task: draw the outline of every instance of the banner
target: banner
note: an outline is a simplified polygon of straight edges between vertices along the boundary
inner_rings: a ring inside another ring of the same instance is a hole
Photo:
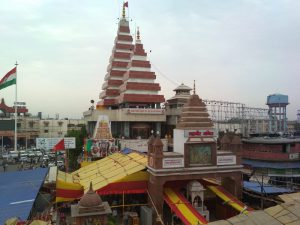
[[[61,141],[62,138],[36,138],[36,148],[39,149],[48,150],[52,150],[55,145],[60,141]],[[65,137],[64,139],[65,149],[74,149],[76,148],[76,144],[75,137]]]

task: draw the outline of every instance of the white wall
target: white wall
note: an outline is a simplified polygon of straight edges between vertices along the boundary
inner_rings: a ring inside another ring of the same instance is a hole
[[[148,139],[121,139],[120,141],[121,145],[121,149],[128,148],[141,152],[148,152]],[[161,139],[162,142],[164,146],[163,149],[163,151],[167,151],[167,139]]]
[[[189,139],[186,137],[184,137],[184,130],[176,129],[175,129],[173,131],[174,136],[173,141],[173,151],[176,152],[180,153],[184,155],[184,143]]]

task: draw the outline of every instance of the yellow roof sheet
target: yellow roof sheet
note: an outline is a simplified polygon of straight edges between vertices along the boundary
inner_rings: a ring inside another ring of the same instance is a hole
[[[300,192],[296,192],[296,193],[287,194],[279,195],[279,199],[280,198],[285,202],[291,202],[296,201],[300,202]]]
[[[89,187],[90,182],[92,181],[94,190],[96,190],[101,188],[111,183],[121,179],[129,175],[142,170],[146,168],[147,164],[147,155],[140,153],[135,152],[125,155],[120,153],[116,153],[112,155],[106,157],[82,168],[72,173],[71,176],[83,186],[86,192]]]
[[[74,181],[72,175],[64,172],[62,171],[57,170],[57,180],[65,181],[66,182],[73,183]]]

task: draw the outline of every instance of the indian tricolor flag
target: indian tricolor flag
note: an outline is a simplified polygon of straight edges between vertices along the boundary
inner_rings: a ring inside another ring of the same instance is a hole
[[[17,70],[16,70],[17,68],[16,67],[14,68],[5,75],[0,81],[0,90],[5,88],[11,85],[16,84],[16,80]]]

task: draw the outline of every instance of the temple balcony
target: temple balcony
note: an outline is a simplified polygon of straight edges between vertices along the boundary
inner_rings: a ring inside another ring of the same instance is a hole
[[[138,121],[157,122],[165,122],[166,120],[166,116],[165,111],[164,109],[142,108],[129,108],[115,109],[111,109],[111,110],[107,108],[107,109],[98,110],[94,110],[91,112],[84,113],[84,115],[88,121],[97,121],[99,115],[106,115],[108,116],[110,121],[130,121],[134,122]],[[106,101],[110,100],[114,101],[116,99],[105,99]],[[105,104],[110,102],[104,102],[104,104]]]

